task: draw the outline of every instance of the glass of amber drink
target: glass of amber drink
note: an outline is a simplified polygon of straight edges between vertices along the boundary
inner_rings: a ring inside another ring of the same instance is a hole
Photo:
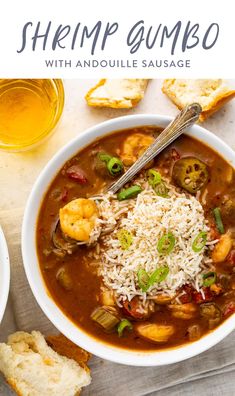
[[[64,90],[62,81],[58,79],[0,79],[0,149],[8,151],[24,151],[32,148],[47,138],[53,131],[62,114],[64,103]]]

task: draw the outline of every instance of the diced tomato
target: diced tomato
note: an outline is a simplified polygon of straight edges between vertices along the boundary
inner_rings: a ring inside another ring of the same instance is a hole
[[[206,302],[211,301],[213,300],[213,296],[211,292],[210,287],[204,287],[203,290],[205,298],[203,301]]]
[[[203,298],[203,296],[201,292],[198,292],[194,291],[193,296],[193,301],[198,304],[199,304],[214,300],[213,299],[213,296],[211,292],[209,287],[204,287],[203,290],[205,298]]]
[[[223,315],[226,316],[230,315],[234,313],[235,313],[235,302],[232,301],[230,302],[226,305],[225,306],[223,311]]]
[[[84,171],[77,165],[74,165],[72,166],[66,170],[66,173],[69,178],[81,184],[86,184],[87,182],[88,181]]]
[[[211,301],[213,300],[213,296],[211,292],[210,287],[204,287],[203,290],[205,297],[206,298],[202,301],[206,302]]]
[[[188,303],[193,301],[194,302],[198,304],[199,304],[210,301],[213,299],[213,296],[211,292],[210,287],[204,287],[203,290],[205,297],[204,299],[203,296],[201,292],[197,292],[193,287],[192,285],[186,284],[181,289],[179,293],[183,292],[185,293],[180,296],[179,295],[179,299],[182,304]]]
[[[174,147],[171,151],[171,156],[174,162],[175,161],[177,160],[180,159],[180,155]]]
[[[202,292],[195,292],[193,296],[193,299],[195,303],[200,304],[206,301],[203,300],[203,297],[201,293]]]
[[[65,186],[62,191],[61,196],[60,198],[62,202],[67,202],[68,196],[68,190]]]
[[[210,290],[212,294],[217,296],[223,293],[223,289],[222,285],[218,283],[215,283],[210,286]]]
[[[179,297],[180,302],[183,304],[188,303],[192,301],[192,295],[190,295],[186,293],[182,295]]]
[[[183,292],[185,293],[179,296],[179,299],[182,304],[188,303],[192,301],[192,297],[194,290],[191,285],[185,284],[187,285],[184,285],[180,291],[180,293],[181,294],[181,292]]]
[[[213,240],[219,239],[221,235],[220,234],[218,230],[217,229],[215,224],[210,224],[210,238]]]
[[[138,309],[140,306],[139,299],[136,295],[131,301],[127,300],[123,302],[123,309],[122,309],[125,316],[128,316],[134,319],[140,320],[146,317],[146,313],[139,312],[139,309]]]
[[[230,251],[229,255],[228,255],[226,260],[229,265],[231,266],[235,266],[235,251],[234,249]]]

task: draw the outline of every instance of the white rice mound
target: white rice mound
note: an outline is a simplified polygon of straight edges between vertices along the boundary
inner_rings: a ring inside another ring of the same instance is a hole
[[[126,299],[130,300],[137,295],[144,301],[155,295],[164,293],[173,297],[178,289],[186,283],[190,283],[199,291],[202,284],[202,273],[207,272],[212,263],[207,252],[213,248],[213,241],[207,241],[207,245],[199,252],[195,252],[192,248],[193,241],[201,231],[207,232],[209,237],[209,231],[202,206],[194,196],[180,192],[173,186],[166,183],[169,190],[168,198],[159,197],[145,179],[137,179],[134,184],[140,184],[143,190],[136,198],[118,202],[115,195],[105,194],[95,198],[100,212],[99,221],[104,230],[96,247],[95,257],[99,263],[99,273],[102,277],[105,286],[112,289],[118,303]],[[150,287],[147,292],[143,292],[138,285],[138,271],[143,268],[149,275],[158,268],[165,265],[169,267],[169,272],[165,280]],[[175,244],[173,250],[168,254],[160,254],[157,249],[157,245],[160,238],[171,231],[175,238]],[[117,236],[119,230],[124,230],[131,232],[133,240],[131,245],[127,250],[123,250]]]

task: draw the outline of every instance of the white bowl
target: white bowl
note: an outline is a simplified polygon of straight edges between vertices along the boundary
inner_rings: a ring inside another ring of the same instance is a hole
[[[8,250],[6,242],[1,226],[0,227],[0,323],[1,323],[5,310],[7,302],[9,292],[10,280],[10,267]]]
[[[40,270],[36,250],[36,226],[38,214],[43,197],[53,179],[66,161],[76,154],[81,149],[89,144],[99,137],[104,136],[110,132],[137,126],[154,125],[164,127],[173,119],[165,116],[151,115],[142,115],[135,115],[116,118],[97,125],[85,131],[70,142],[57,153],[49,162],[43,170],[35,183],[28,200],[24,216],[22,231],[22,251],[25,270],[30,285],[34,295],[38,303],[44,312],[58,330],[76,344],[80,346],[99,357],[123,364],[141,366],[155,366],[169,364],[180,361],[195,356],[211,347],[220,341],[230,333],[235,327],[235,314],[229,318],[215,330],[206,335],[196,342],[164,350],[146,352],[123,349],[103,342],[93,337],[76,326],[62,311],[53,300],[45,286]],[[235,153],[226,144],[213,134],[199,126],[193,126],[187,134],[194,137],[210,146],[224,157],[235,168]]]

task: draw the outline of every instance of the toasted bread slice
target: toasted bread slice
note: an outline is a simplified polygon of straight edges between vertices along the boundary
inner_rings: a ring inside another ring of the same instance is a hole
[[[199,119],[201,121],[203,121],[212,114],[221,108],[227,102],[235,97],[235,90],[230,89],[226,84],[225,80],[219,79],[210,80],[206,79],[168,79],[164,81],[162,90],[172,101],[179,109],[183,108],[188,104],[195,102],[199,103],[202,108],[202,112]]]
[[[87,371],[89,372],[90,371],[87,365],[87,363],[91,356],[91,354],[83,349],[79,347],[69,340],[64,336],[61,334],[57,334],[59,335],[51,335],[46,337],[46,341],[49,346],[60,355],[65,356],[70,359],[74,360],[82,367]]]
[[[135,107],[144,96],[145,91],[148,83],[148,79],[101,79],[97,85],[89,90],[85,98],[89,106],[99,107],[124,108],[126,109]]]
[[[0,370],[4,375],[7,381],[19,396],[73,396],[78,395],[82,387],[89,384],[91,380],[89,372],[79,365],[76,361],[65,356],[60,355],[50,347],[47,344],[43,336],[40,332],[34,331],[31,333],[21,332],[17,332],[9,336],[7,343],[0,343]]]

